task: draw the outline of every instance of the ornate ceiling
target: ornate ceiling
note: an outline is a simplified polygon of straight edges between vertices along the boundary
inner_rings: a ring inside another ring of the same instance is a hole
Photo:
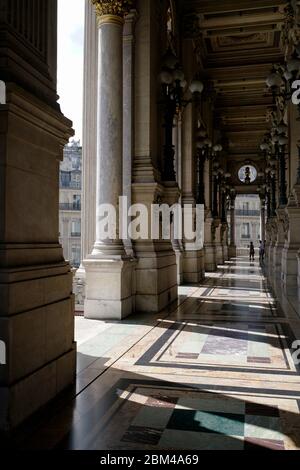
[[[272,98],[266,87],[265,81],[274,63],[279,63],[283,61],[284,56],[282,44],[282,29],[285,17],[284,10],[286,2],[279,0],[184,0],[181,5],[184,15],[193,15],[196,19],[198,36],[196,40],[199,59],[202,64],[204,77],[213,81],[217,94],[215,115],[216,119],[216,126],[224,132],[228,141],[230,155],[237,159],[246,157],[258,159],[259,147],[264,134],[269,128],[266,118],[268,108],[272,105]]]

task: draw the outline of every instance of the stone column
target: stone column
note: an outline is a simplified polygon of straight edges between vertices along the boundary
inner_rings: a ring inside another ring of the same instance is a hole
[[[181,190],[182,184],[182,118],[181,114],[176,117],[173,135],[173,139],[175,150],[176,174],[177,182],[179,190]],[[172,232],[172,245],[176,256],[177,272],[177,279],[178,285],[181,285],[183,281],[183,240],[174,238]],[[180,195],[178,203],[181,204],[181,195]]]
[[[237,254],[236,243],[236,236],[235,215],[235,198],[231,198],[230,213],[230,239],[229,254],[230,258],[235,258]]]
[[[285,213],[284,224],[285,238],[285,242],[282,254],[282,281],[285,294],[293,296],[297,295],[298,285],[297,279],[298,275],[298,262],[297,258],[300,244],[299,236],[300,218],[300,186],[295,186],[293,193],[290,197],[289,202],[284,211]]]
[[[151,215],[151,205],[164,201],[165,189],[161,183],[161,176],[158,170],[161,148],[158,130],[161,124],[159,117],[160,108],[158,104],[158,76],[160,71],[161,45],[160,31],[161,19],[159,15],[159,3],[149,0],[143,0],[138,3],[138,12],[139,16],[135,32],[136,37],[135,58],[135,150],[134,154],[132,191],[134,204],[143,204]],[[149,232],[148,238],[134,241],[134,251],[138,260],[136,273],[136,309],[140,312],[155,312],[160,311],[177,298],[177,272],[176,257],[170,240],[152,239]],[[178,192],[178,187],[173,189]],[[168,200],[173,196],[169,195]]]
[[[215,229],[214,220],[211,216],[211,212],[207,212],[205,219],[205,228],[204,232],[205,248],[205,272],[215,272],[217,269],[216,251],[215,246]]]
[[[132,204],[132,174],[134,150],[134,80],[135,36],[135,26],[138,16],[137,10],[131,10],[127,16],[126,14],[123,36],[123,193],[127,200],[127,211]],[[128,237],[124,242],[126,253],[132,256],[134,255],[131,241]],[[127,216],[127,224],[130,224],[130,218]]]
[[[266,203],[265,199],[261,199],[261,213],[260,217],[261,231],[261,240],[264,242],[266,238],[266,208],[265,210]]]
[[[283,208],[279,208],[281,209],[277,209],[277,229],[276,238],[273,250],[273,269],[270,273],[270,281],[274,286],[277,282],[281,282],[282,260],[282,252],[284,247],[285,241],[285,233],[284,229],[285,221],[285,212]]]
[[[123,28],[127,2],[119,1],[113,2],[93,0],[95,5],[99,30],[98,61],[97,160],[96,207],[96,240],[92,253],[84,262],[86,273],[86,287],[85,314],[86,318],[103,319],[121,319],[129,315],[134,309],[134,301],[132,288],[134,284],[134,264],[131,258],[126,256],[119,223],[120,207],[119,199],[123,192]],[[115,233],[111,239],[105,237],[102,232],[101,221],[105,214],[104,205],[109,205],[115,209]]]
[[[98,64],[98,30],[95,9],[90,0],[85,0],[85,27],[84,50],[84,85],[83,108],[82,175],[82,208],[81,257],[83,261],[92,251],[95,242],[96,224],[95,216],[96,208],[96,200],[95,195],[96,191],[97,145],[97,114]],[[76,303],[76,311],[84,311],[85,285],[85,270],[82,262],[80,267],[77,271],[74,280],[74,288]]]
[[[182,197],[183,204],[189,204],[195,207],[195,180],[194,176],[196,172],[196,160],[194,157],[195,148],[194,129],[194,110],[192,105],[186,108],[183,118],[183,199]],[[203,250],[195,250],[195,245],[184,241],[183,266],[183,279],[185,283],[197,283],[201,281],[204,275],[204,254]]]

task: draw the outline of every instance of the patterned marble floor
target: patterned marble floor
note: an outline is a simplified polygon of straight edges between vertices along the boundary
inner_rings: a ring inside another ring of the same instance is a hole
[[[77,317],[78,375],[76,394],[65,397],[25,433],[17,442],[17,447],[30,449],[157,450],[199,450],[206,449],[267,450],[300,449],[300,370],[293,360],[293,342],[300,337],[300,318],[292,312],[287,318],[267,289],[264,278],[258,265],[241,258],[229,262],[216,273],[209,275],[203,285],[181,287],[179,302],[157,315],[136,315],[121,323],[91,322]]]

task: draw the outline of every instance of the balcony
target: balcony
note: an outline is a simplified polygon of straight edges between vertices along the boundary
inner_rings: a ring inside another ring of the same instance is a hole
[[[60,185],[60,189],[64,189],[75,190],[81,191],[82,189],[82,188],[81,184],[75,183],[62,183],[61,181]]]
[[[260,211],[258,210],[247,210],[237,209],[236,212],[236,216],[247,217],[260,217]]]
[[[81,204],[79,203],[60,203],[59,206],[59,210],[64,211],[81,211]]]

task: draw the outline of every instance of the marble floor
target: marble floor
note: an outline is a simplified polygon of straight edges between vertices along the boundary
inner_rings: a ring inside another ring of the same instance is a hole
[[[267,450],[300,449],[300,369],[295,358],[294,342],[300,337],[300,319],[294,311],[285,314],[268,290],[262,273],[257,263],[250,264],[246,258],[238,258],[227,263],[216,273],[208,275],[203,285],[181,287],[179,301],[157,315],[135,315],[122,322],[97,322],[78,317],[76,321],[76,337],[78,344],[78,374],[76,391],[63,397],[16,439],[15,446],[24,449],[159,450],[200,450],[204,449]]]

